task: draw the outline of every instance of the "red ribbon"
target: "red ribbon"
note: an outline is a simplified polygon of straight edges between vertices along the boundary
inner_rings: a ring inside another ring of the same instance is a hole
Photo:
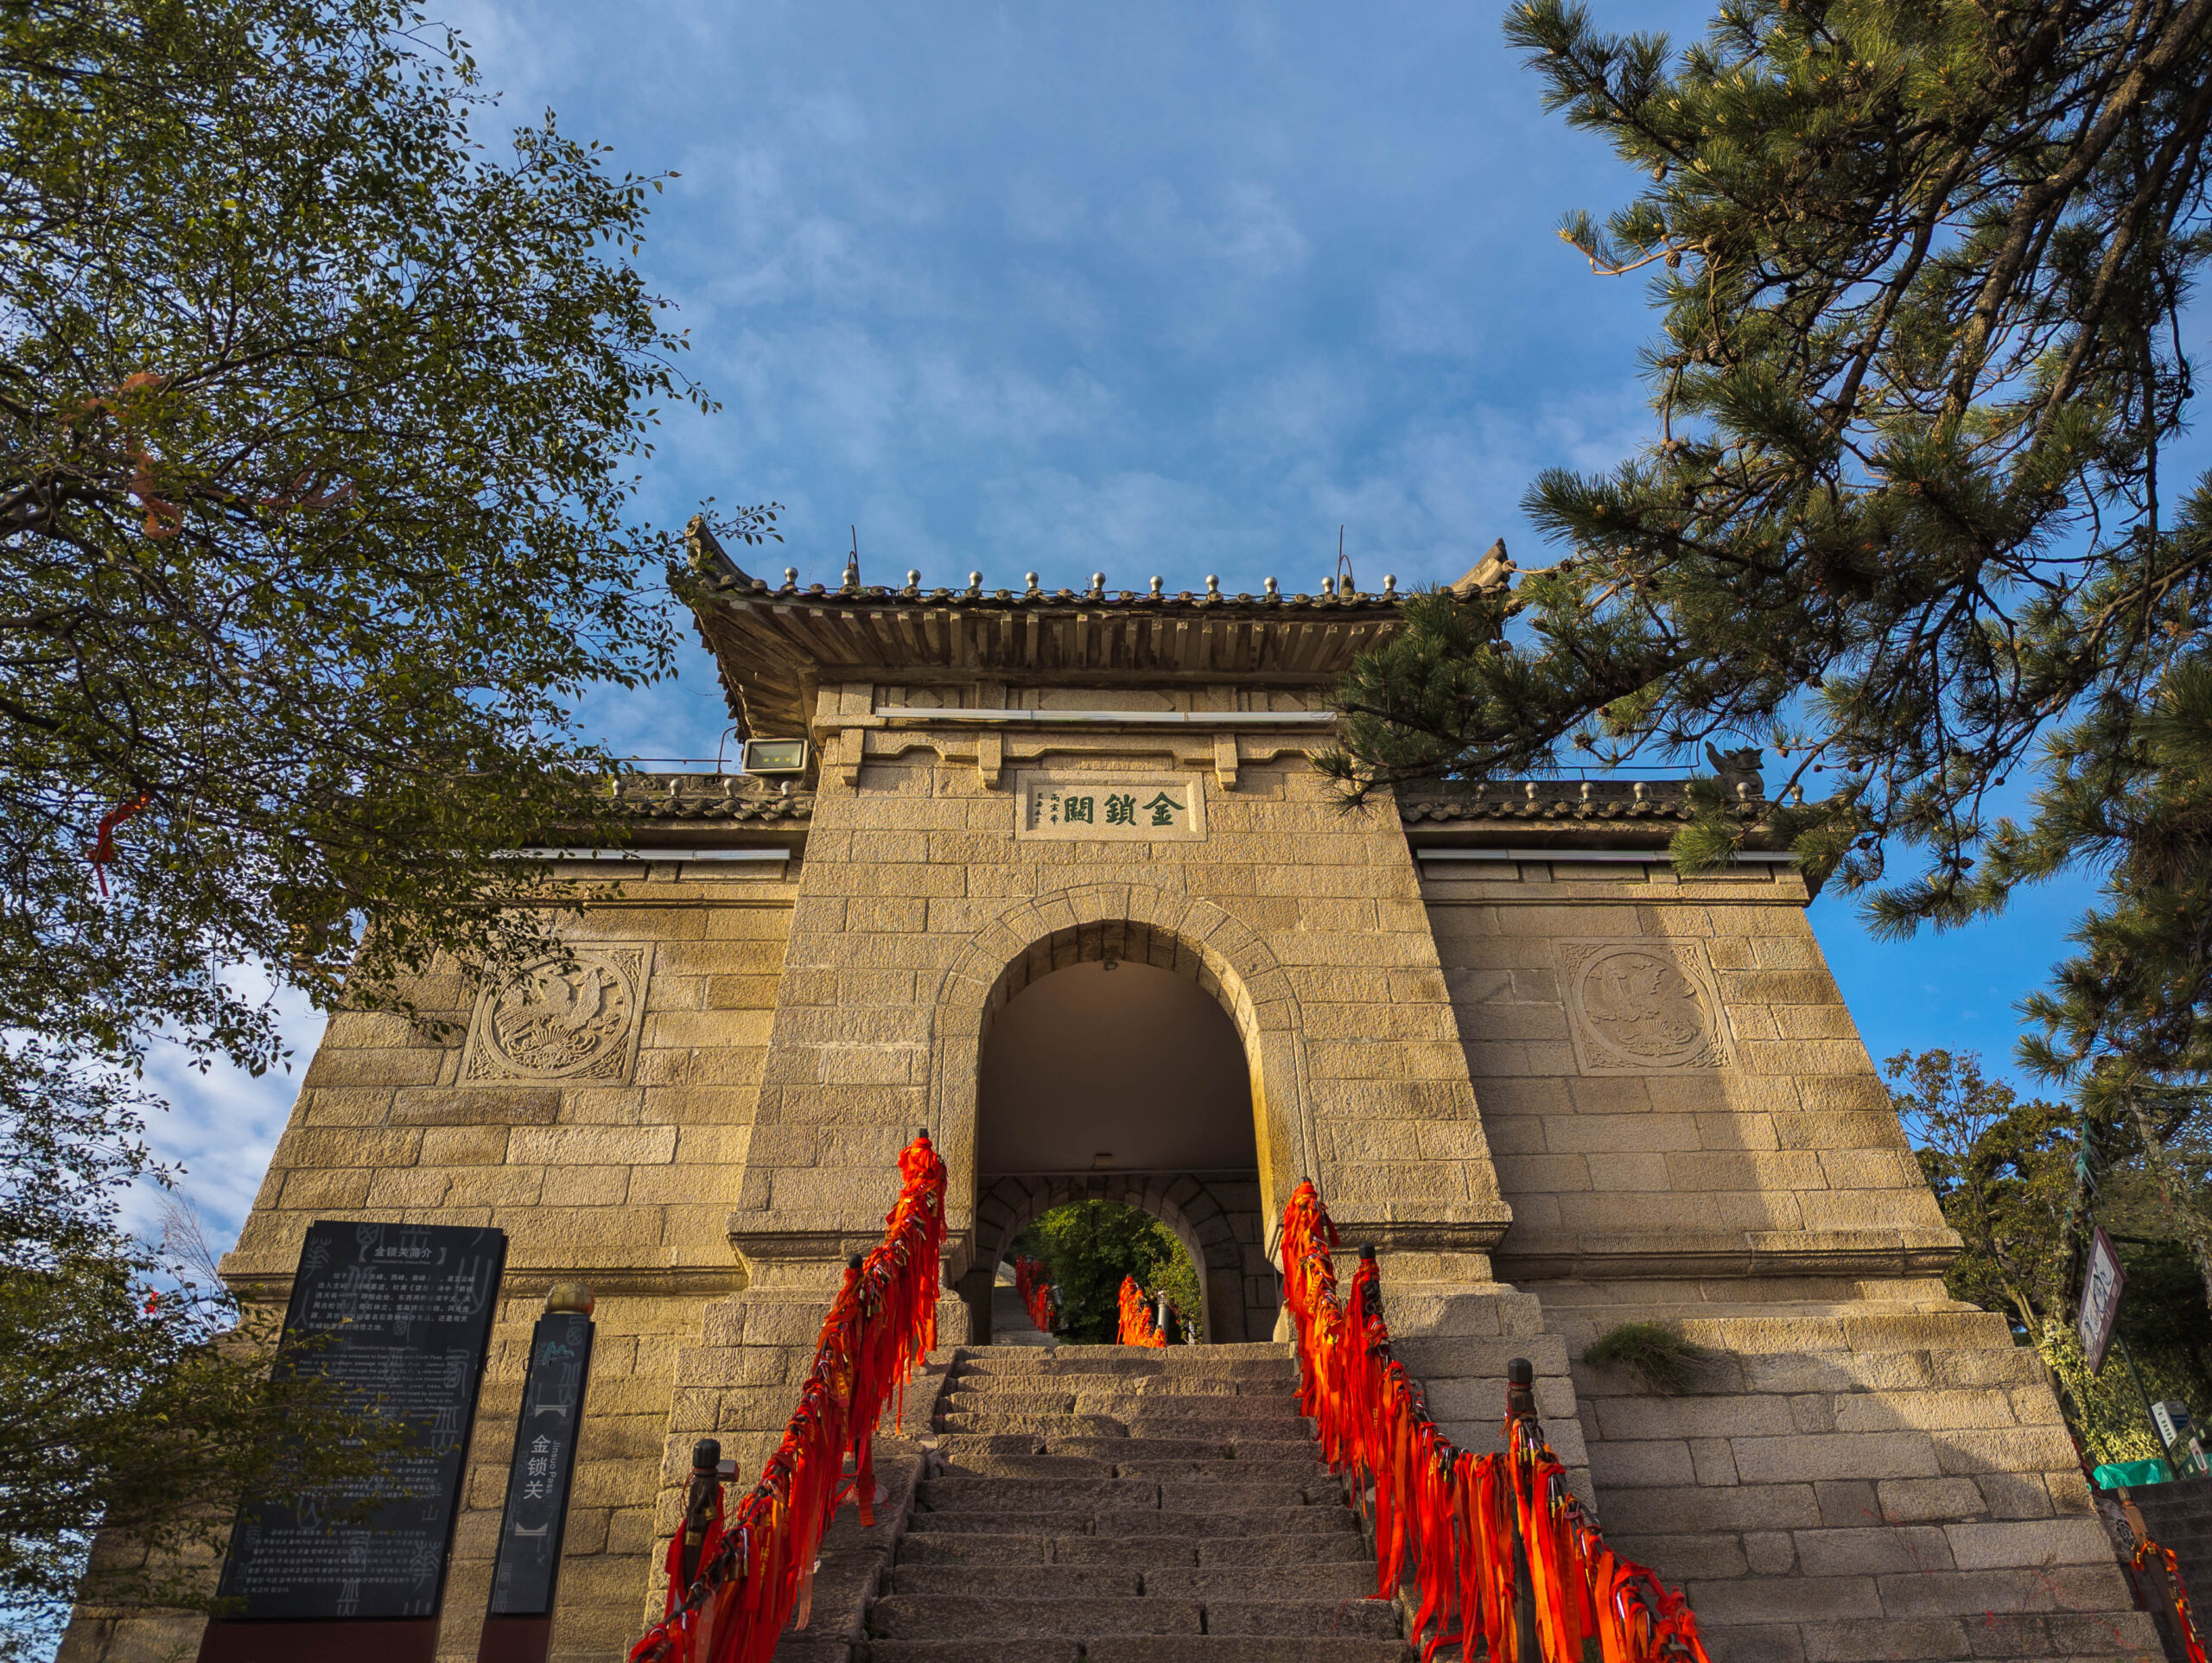
[[[1374,1529],[1380,1598],[1392,1597],[1409,1568],[1419,1597],[1413,1634],[1424,1636],[1423,1663],[1455,1642],[1465,1663],[1484,1654],[1497,1663],[1583,1663],[1585,1638],[1598,1639],[1605,1663],[1710,1663],[1686,1600],[1649,1570],[1612,1553],[1567,1485],[1566,1471],[1532,1422],[1509,1419],[1505,1453],[1477,1457],[1453,1445],[1428,1415],[1420,1385],[1392,1355],[1376,1263],[1364,1258],[1341,1299],[1332,1257],[1340,1238],[1312,1183],[1301,1183],[1285,1208],[1281,1246],[1286,1303],[1294,1321],[1300,1371],[1300,1409],[1315,1422],[1321,1453],[1332,1470],[1351,1475]],[[1518,1650],[1514,1546],[1516,1531],[1525,1544],[1537,1648],[1528,1657]]]
[[[101,893],[105,898],[109,892],[105,873],[106,865],[118,858],[113,835],[118,827],[151,805],[151,793],[142,792],[135,797],[126,798],[98,822],[95,841],[87,856],[93,866]]]
[[[874,1524],[873,1436],[887,1406],[902,1420],[904,1386],[937,1342],[936,1316],[945,1228],[945,1168],[923,1133],[899,1155],[900,1196],[886,1220],[885,1237],[857,1267],[848,1268],[823,1323],[800,1401],[757,1485],[724,1519],[717,1496],[718,1533],[711,1533],[691,1587],[681,1587],[681,1535],[671,1545],[666,1616],[630,1648],[632,1663],[767,1663],[786,1624],[804,1625],[810,1614],[812,1576],[820,1541],[839,1503],[850,1494],[864,1525]],[[848,1482],[843,1469],[849,1456],[855,1469]]]
[[[1050,1335],[1053,1330],[1052,1288],[1046,1265],[1031,1256],[1022,1255],[1017,1258],[1015,1265],[1015,1284],[1018,1294],[1033,1324],[1039,1331]]]
[[[1156,1325],[1150,1298],[1132,1276],[1125,1275],[1118,1294],[1119,1317],[1117,1339],[1119,1344],[1163,1348],[1168,1343],[1166,1335]]]
[[[2189,1663],[2208,1663],[2207,1653],[2196,1628],[2175,1552],[2149,1539],[2139,1541],[2133,1557],[2133,1565],[2139,1571],[2153,1559],[2162,1561],[2172,1594],[2173,1608]]]

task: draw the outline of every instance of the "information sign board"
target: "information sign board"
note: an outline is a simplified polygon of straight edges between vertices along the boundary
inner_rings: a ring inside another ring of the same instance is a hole
[[[383,1475],[325,1500],[296,1495],[250,1499],[240,1509],[219,1587],[232,1620],[250,1622],[428,1618],[439,1610],[467,1449],[504,1261],[505,1238],[499,1229],[318,1221],[310,1227],[298,1266],[276,1367],[336,1381],[352,1405],[402,1422],[406,1444]],[[365,1499],[378,1505],[360,1521],[334,1521],[324,1514]]]
[[[2085,1274],[2076,1330],[2093,1375],[2100,1370],[2112,1338],[2126,1279],[2113,1242],[2100,1226],[2094,1230]]]

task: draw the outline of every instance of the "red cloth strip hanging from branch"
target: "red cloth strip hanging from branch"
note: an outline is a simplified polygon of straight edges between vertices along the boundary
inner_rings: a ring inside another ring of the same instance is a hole
[[[121,825],[150,806],[152,802],[150,793],[142,792],[135,797],[124,799],[98,822],[95,841],[86,854],[93,867],[101,893],[105,898],[109,892],[105,867],[117,858],[114,834]]]
[[[1452,1646],[1465,1663],[1583,1663],[1586,1639],[1598,1640],[1605,1663],[1710,1663],[1686,1599],[1649,1570],[1612,1553],[1583,1510],[1533,1417],[1509,1417],[1505,1452],[1479,1457],[1454,1446],[1429,1416],[1421,1386],[1391,1355],[1377,1265],[1365,1249],[1346,1297],[1339,1298],[1333,1254],[1341,1240],[1311,1181],[1301,1182],[1285,1208],[1281,1246],[1286,1304],[1294,1323],[1301,1410],[1314,1420],[1322,1455],[1333,1471],[1350,1475],[1374,1526],[1379,1597],[1392,1597],[1409,1571],[1419,1596],[1414,1628],[1425,1663]],[[1535,1648],[1525,1651],[1516,1623],[1516,1534],[1525,1545]]]
[[[666,1616],[630,1648],[632,1663],[767,1663],[787,1623],[807,1622],[817,1549],[838,1504],[850,1494],[863,1524],[874,1524],[873,1437],[886,1406],[903,1419],[903,1387],[936,1343],[947,1171],[924,1132],[898,1158],[902,1186],[878,1247],[848,1267],[824,1322],[798,1405],[753,1490],[723,1514],[716,1498],[716,1532],[690,1586],[682,1585],[682,1536],[671,1546]],[[855,1467],[849,1481],[842,1469],[849,1455]]]

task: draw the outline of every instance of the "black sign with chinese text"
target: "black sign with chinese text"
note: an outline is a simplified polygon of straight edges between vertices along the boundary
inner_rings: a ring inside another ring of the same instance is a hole
[[[497,1229],[317,1221],[308,1231],[289,1308],[276,1368],[336,1381],[353,1406],[401,1422],[406,1442],[380,1476],[329,1495],[251,1499],[239,1510],[218,1593],[241,1620],[349,1620],[432,1616],[439,1610],[467,1445],[503,1266],[505,1237]],[[334,1521],[324,1516],[365,1500],[375,1505],[366,1516]]]
[[[580,1313],[557,1312],[541,1317],[534,1330],[502,1521],[489,1609],[492,1616],[548,1616],[552,1610],[594,1330],[589,1317]]]

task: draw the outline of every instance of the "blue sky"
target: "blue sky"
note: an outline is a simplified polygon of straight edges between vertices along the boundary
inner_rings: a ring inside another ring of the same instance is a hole
[[[1548,560],[1516,505],[1541,467],[1605,467],[1634,448],[1647,424],[1636,352],[1654,327],[1638,279],[1599,279],[1553,232],[1564,210],[1613,206],[1637,183],[1594,141],[1539,111],[1539,85],[1503,48],[1498,5],[1072,6],[571,3],[448,9],[515,123],[551,106],[569,133],[611,144],[617,169],[681,173],[656,203],[642,263],[695,342],[687,365],[723,403],[719,415],[671,417],[643,484],[645,516],[677,525],[704,499],[783,502],[787,543],[753,565],[834,581],[855,524],[868,580],[1020,581],[1198,584],[1313,589],[1332,567],[1339,524],[1362,585],[1454,579],[1501,535],[1524,565]],[[1874,1055],[1945,1044],[2009,1064],[2015,1000],[2038,982],[2087,895],[2078,885],[2035,896],[2002,921],[1898,945],[1871,943],[1840,901],[1818,903],[1815,922]],[[192,1171],[186,1188],[226,1240],[236,1231],[291,1100],[291,1080],[188,1076],[156,1066],[177,1107],[155,1131]],[[712,756],[723,720],[708,663],[693,655],[675,685],[594,703],[590,720],[617,747],[642,756]],[[1601,22],[1691,30],[1707,7],[1598,0]],[[320,1025],[298,1010],[289,1024],[302,1065]]]

